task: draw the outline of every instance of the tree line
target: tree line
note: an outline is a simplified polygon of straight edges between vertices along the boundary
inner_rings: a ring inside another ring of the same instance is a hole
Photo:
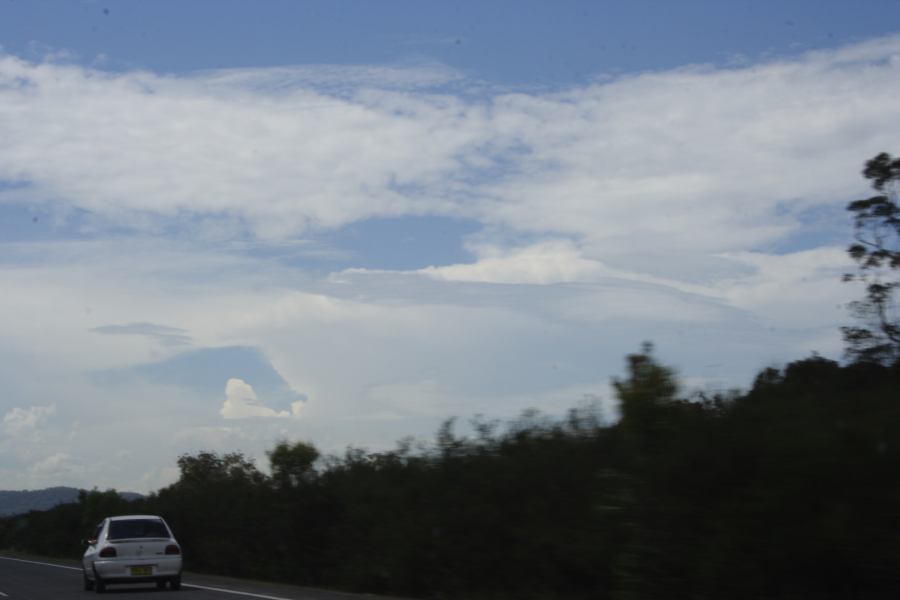
[[[242,454],[203,452],[178,458],[179,480],[147,497],[127,502],[114,491],[81,491],[78,502],[0,520],[0,547],[53,556],[80,557],[80,540],[104,516],[139,512],[164,515],[183,545],[186,566],[192,570],[353,590],[428,598],[621,600],[654,599],[894,599],[900,587],[900,338],[892,296],[900,263],[900,224],[896,193],[900,161],[883,153],[867,163],[864,174],[880,194],[851,204],[857,241],[847,250],[860,269],[848,278],[865,282],[865,297],[852,306],[859,325],[843,328],[849,362],[843,365],[816,355],[758,373],[749,391],[707,395],[682,392],[674,372],[657,361],[649,344],[626,358],[624,375],[613,381],[621,418],[610,423],[592,406],[577,407],[561,418],[531,412],[504,424],[475,418],[462,433],[454,420],[446,421],[431,443],[404,441],[385,453],[348,448],[343,455],[322,457],[312,444],[282,440],[269,451],[267,474]]]

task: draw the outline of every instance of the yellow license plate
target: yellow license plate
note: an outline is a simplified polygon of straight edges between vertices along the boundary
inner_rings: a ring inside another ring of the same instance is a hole
[[[136,566],[130,568],[131,576],[136,577],[143,577],[152,575],[152,567],[148,566]]]

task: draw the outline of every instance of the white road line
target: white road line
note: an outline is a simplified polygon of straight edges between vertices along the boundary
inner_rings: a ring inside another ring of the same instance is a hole
[[[56,567],[59,568],[78,571],[82,570],[79,566],[78,568],[51,563],[42,562],[20,559],[8,557],[0,556],[0,559],[5,560],[20,562],[39,565]]]
[[[184,583],[183,587],[193,588],[230,594],[262,599],[263,600],[291,600],[283,597],[258,594],[240,591]],[[0,559],[39,565],[48,566],[77,571],[81,571],[83,569],[56,564],[8,557],[0,556]],[[9,597],[5,594],[0,592],[0,597]]]
[[[266,600],[292,600],[287,598],[275,596],[265,595],[248,592],[239,591],[220,588],[210,587],[185,583],[182,587],[192,588],[244,596]]]

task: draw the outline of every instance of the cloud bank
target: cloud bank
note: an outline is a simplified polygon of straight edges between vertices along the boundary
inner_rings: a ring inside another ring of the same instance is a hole
[[[0,179],[19,185],[4,192],[5,199],[39,201],[87,211],[100,220],[142,228],[191,218],[208,225],[206,232],[244,230],[261,239],[276,240],[376,217],[452,214],[520,233],[572,237],[596,256],[622,257],[637,242],[656,254],[756,249],[792,233],[805,209],[856,192],[854,176],[862,159],[895,143],[889,126],[900,114],[896,99],[900,86],[900,37],[893,36],[835,50],[810,53],[797,58],[728,69],[701,66],[629,76],[572,89],[540,94],[452,95],[439,88],[451,75],[395,68],[380,87],[378,78],[314,67],[229,71],[173,77],[144,72],[109,73],[53,62],[31,63],[9,55],[0,57]],[[338,94],[317,82],[343,78],[350,90]]]
[[[610,414],[609,377],[619,372],[622,356],[650,339],[687,380],[725,387],[747,384],[755,369],[814,351],[838,357],[844,304],[859,292],[838,280],[848,265],[842,246],[851,230],[843,206],[868,191],[858,172],[864,160],[895,145],[900,102],[900,35],[827,51],[725,69],[701,65],[594,81],[568,89],[514,92],[467,86],[460,74],[441,67],[410,69],[307,67],[209,72],[172,76],[137,71],[109,72],[54,61],[32,62],[0,54],[0,210],[42,217],[7,227],[0,260],[0,376],[7,392],[1,400],[0,477],[10,487],[36,487],[57,483],[145,490],[173,479],[172,458],[197,449],[246,449],[257,457],[278,437],[308,438],[330,452],[351,444],[385,448],[404,435],[430,435],[442,418],[480,413],[505,419],[530,406],[560,413],[582,397],[598,398]],[[474,224],[456,241],[466,257],[421,268],[364,270],[344,248],[318,248],[320,236],[370,219],[419,216],[446,217]],[[266,386],[258,369],[216,371],[212,393],[184,383],[229,348],[256,348],[279,383]],[[339,267],[294,251],[306,248],[346,257]],[[108,447],[128,441],[129,457],[109,456]],[[131,374],[127,380],[94,377],[99,371]],[[310,398],[290,407],[286,398]]]

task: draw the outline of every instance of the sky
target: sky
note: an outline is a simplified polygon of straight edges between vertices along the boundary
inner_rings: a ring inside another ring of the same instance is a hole
[[[841,281],[852,231],[846,203],[870,194],[860,170],[877,152],[900,152],[900,1],[470,2],[40,1],[0,0],[0,478],[1,489],[34,489],[54,485],[150,492],[177,480],[176,457],[202,450],[245,453],[265,469],[265,452],[281,439],[311,441],[326,455],[353,446],[387,451],[404,437],[428,441],[447,417],[511,420],[530,407],[552,416],[590,405],[611,422],[617,417],[610,379],[623,374],[624,357],[650,340],[660,361],[676,369],[685,394],[747,388],[758,371],[812,354],[841,359],[840,326],[852,322],[845,305],[862,291]]]

